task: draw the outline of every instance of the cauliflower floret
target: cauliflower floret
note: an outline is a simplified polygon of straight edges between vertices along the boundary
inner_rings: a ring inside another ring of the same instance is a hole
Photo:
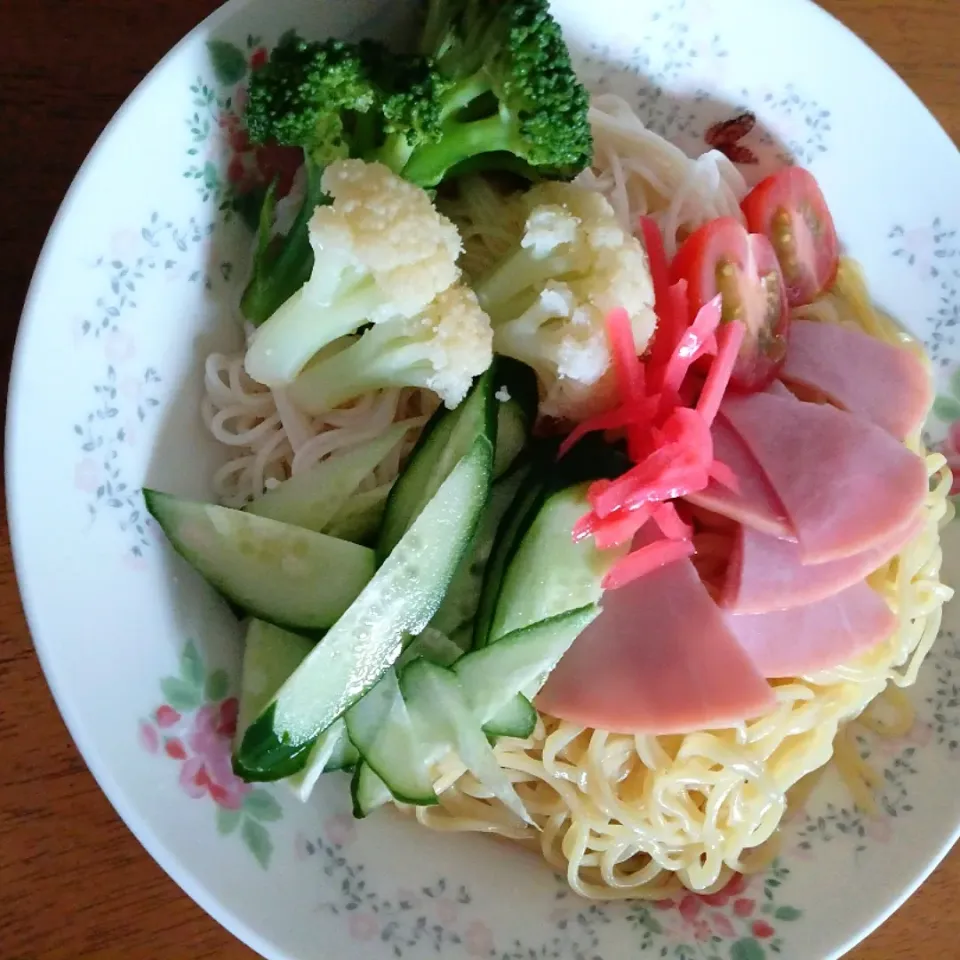
[[[322,347],[366,324],[416,316],[458,279],[461,239],[454,224],[438,213],[426,192],[392,173],[386,166],[344,159],[325,168],[322,189],[333,201],[316,209],[309,225],[310,242],[315,254],[312,274],[303,287],[258,329],[244,362],[251,378],[273,387],[289,384]]]
[[[493,321],[495,351],[525,362],[536,370],[541,384],[543,414],[577,421],[610,403],[612,389],[611,358],[604,321],[609,310],[624,308],[629,315],[638,356],[646,351],[655,330],[654,295],[646,254],[640,242],[622,229],[609,202],[602,195],[572,184],[547,183],[534,188],[524,197],[528,213],[522,238],[504,260],[476,287],[481,303]]]
[[[367,392],[392,387],[420,387],[434,391],[448,408],[454,408],[464,399],[475,377],[483,373],[492,361],[493,331],[472,290],[458,284],[442,293],[415,317],[399,317],[376,324],[342,351],[314,363],[301,374],[290,389],[291,398],[302,410],[319,415]]]
[[[580,420],[607,407],[611,400],[609,370],[611,359],[604,324],[597,322],[598,312],[580,306],[577,294],[566,284],[549,280],[535,302],[514,320],[501,326],[496,335],[498,352],[524,362],[535,370],[542,387],[541,412],[548,416],[564,419]]]

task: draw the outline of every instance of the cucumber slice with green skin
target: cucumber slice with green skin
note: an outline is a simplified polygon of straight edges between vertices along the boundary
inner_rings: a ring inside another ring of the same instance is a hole
[[[532,822],[506,773],[495,756],[476,716],[469,707],[462,686],[453,672],[421,659],[408,666],[401,675],[400,684],[412,723],[427,748],[428,763],[438,752],[452,751],[483,786],[523,820]]]
[[[353,494],[330,520],[325,531],[330,536],[368,546],[375,541],[382,523],[386,504],[393,485],[382,485],[370,490]]]
[[[488,495],[493,454],[489,440],[481,435],[453,470],[357,599],[291,676],[245,734],[234,761],[239,775],[249,780],[272,780],[291,775],[304,766],[316,737],[373,687],[400,656],[405,636],[422,632],[438,609],[455,570],[471,542]]]
[[[548,497],[531,524],[510,562],[499,593],[488,641],[494,643],[511,633],[571,611],[598,603],[603,593],[602,580],[618,560],[626,554],[630,545],[602,551],[597,549],[591,537],[574,543],[572,531],[578,520],[591,509],[586,495],[590,484],[586,482],[565,489]]]
[[[532,703],[521,694],[514,697],[487,722],[483,726],[483,731],[487,736],[492,738],[507,737],[525,739],[532,735],[536,727],[538,714]],[[470,693],[466,692],[469,701]]]
[[[462,649],[443,633],[438,630],[427,626],[406,648],[396,664],[396,670],[400,671],[407,664],[420,657],[442,666],[450,666],[463,655]]]
[[[390,790],[383,781],[366,763],[360,762],[355,769],[351,784],[351,794],[354,818],[363,819],[376,809],[388,803],[393,799]]]
[[[453,665],[452,669],[460,681],[470,706],[490,734],[501,731],[493,729],[505,726],[504,720],[513,710],[520,716],[522,709],[515,701],[516,697],[532,699],[540,690],[551,672],[576,639],[601,612],[597,605],[588,605],[581,608],[537,623],[509,634],[493,644],[464,656]],[[532,730],[521,734],[501,733],[510,736],[528,736]]]
[[[538,411],[538,385],[536,375],[531,368],[510,358],[497,357],[494,363],[494,394],[497,401],[497,440],[494,464],[494,478],[498,479],[508,472],[529,442]]]
[[[463,657],[463,649],[440,631],[427,627],[404,651],[394,668],[399,674],[405,666],[419,657],[440,666],[450,667]],[[535,709],[521,694],[505,705],[484,727],[484,732],[491,736],[527,737],[533,731],[537,717]]]
[[[479,648],[492,641],[493,623],[505,577],[517,550],[546,501],[553,494],[586,481],[619,476],[633,465],[624,452],[591,435],[581,442],[561,460],[557,459],[558,445],[552,441],[543,441],[531,448],[530,459],[532,465],[530,474],[501,523],[486,570],[474,625],[473,648]]]
[[[404,438],[411,428],[411,424],[401,422],[392,426],[381,436],[324,460],[305,472],[294,475],[246,506],[249,513],[302,527],[318,532],[328,532],[327,526],[349,500],[357,488]]]
[[[260,620],[252,619],[248,626],[245,640],[238,711],[237,734],[238,739],[283,684],[310,652],[314,645],[312,641],[300,635],[292,633]]]
[[[318,533],[237,510],[186,500],[145,488],[144,497],[148,509],[164,531],[175,550],[230,601],[254,617],[291,630],[327,629],[339,620],[376,573],[376,555],[367,548]]]
[[[478,437],[483,437],[493,451],[496,446],[496,415],[492,372],[488,371],[478,379],[461,405],[451,412],[441,408],[431,420],[390,494],[378,540],[377,553],[380,558],[387,557],[436,493],[452,469],[472,448]]]
[[[423,754],[422,745],[414,728],[398,683],[395,671],[390,669],[364,697],[347,711],[344,718],[349,737],[366,765],[377,774],[398,801],[418,805],[432,805],[438,802]]]
[[[352,771],[359,760],[359,754],[349,739],[343,719],[337,721],[325,730],[317,740],[309,756],[306,766],[300,771],[287,778],[287,783],[302,803],[308,800],[321,775],[325,773],[339,771]]]
[[[250,620],[245,643],[237,731],[237,738],[241,737],[249,725],[314,647],[314,643],[306,638],[258,620]],[[299,799],[306,802],[321,773],[353,767],[358,755],[347,737],[344,723],[339,721],[324,732],[318,740],[303,771],[289,778],[288,784]]]
[[[304,769],[288,778],[287,782],[301,801],[306,801],[323,773],[338,771],[353,771],[360,760],[360,754],[349,738],[345,721],[341,719],[332,724],[317,740]],[[463,652],[453,642],[438,632],[427,628],[406,649],[397,664],[396,669],[420,655],[442,665],[448,665],[460,657]]]
[[[500,524],[530,474],[531,466],[529,462],[519,462],[503,477],[492,486],[488,502],[471,549],[459,566],[442,604],[430,625],[450,636],[475,619],[482,592],[484,573],[491,555]],[[498,440],[504,435],[498,432]]]
[[[535,466],[513,500],[499,525],[490,556],[486,564],[474,622],[473,647],[477,649],[487,645],[504,576],[519,539],[544,498],[546,490],[546,480]]]
[[[520,405],[511,399],[497,403],[497,442],[493,474],[496,481],[507,473],[526,447],[528,440],[528,423]]]

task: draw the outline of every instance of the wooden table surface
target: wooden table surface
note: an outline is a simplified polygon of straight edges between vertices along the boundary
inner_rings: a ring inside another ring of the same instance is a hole
[[[127,960],[198,960],[215,957],[236,960],[254,956],[188,899],[139,846],[99,790],[64,728],[33,652],[19,602],[7,537],[5,513],[0,540],[0,959],[5,960],[120,958]],[[26,287],[45,234],[71,178],[99,132],[129,92],[168,48],[218,4],[211,0],[0,0],[0,128],[4,141],[0,154],[0,362],[5,378]],[[849,25],[891,63],[934,112],[957,143],[960,139],[960,0],[823,0],[823,5]],[[960,853],[958,849],[892,919],[851,955],[858,960],[960,957]]]

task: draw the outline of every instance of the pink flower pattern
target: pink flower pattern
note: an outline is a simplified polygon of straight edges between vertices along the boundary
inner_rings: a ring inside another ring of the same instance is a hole
[[[101,473],[97,462],[89,457],[84,457],[77,465],[74,472],[74,486],[82,492],[90,494],[94,493],[100,484]]]
[[[468,954],[475,957],[488,957],[494,950],[494,938],[491,930],[485,923],[478,921],[473,921],[466,929],[464,941]]]
[[[218,812],[218,827],[221,833],[239,832],[245,843],[263,867],[268,866],[273,847],[265,824],[282,818],[282,809],[269,791],[245,782],[234,774],[231,755],[238,717],[238,700],[227,695],[228,679],[225,672],[217,670],[206,676],[196,646],[191,642],[184,648],[179,676],[165,678],[160,684],[173,702],[163,702],[153,710],[149,718],[141,720],[138,729],[138,741],[149,754],[161,754],[179,765],[177,781],[184,794],[194,800],[212,800]]]
[[[380,926],[374,916],[368,913],[355,913],[350,917],[349,928],[351,937],[362,942],[369,940],[373,940],[380,931]]]
[[[354,819],[348,815],[335,815],[327,819],[324,823],[324,831],[331,843],[339,847],[344,847],[352,843],[356,836],[356,827]]]
[[[730,940],[742,937],[745,927],[752,932],[755,917],[759,910],[756,899],[748,895],[750,886],[756,883],[764,883],[762,877],[748,878],[741,874],[734,874],[723,888],[712,894],[685,894],[678,899],[670,899],[654,902],[653,907],[679,920],[679,925],[659,922],[664,934],[677,943],[706,942],[715,937]]]
[[[379,926],[374,916],[366,913],[353,913],[350,918],[348,926],[351,937],[355,940],[363,942],[372,940],[379,934]]]
[[[447,925],[452,925],[456,923],[458,915],[457,905],[453,901],[448,898],[441,898],[435,901],[437,917],[440,923]]]

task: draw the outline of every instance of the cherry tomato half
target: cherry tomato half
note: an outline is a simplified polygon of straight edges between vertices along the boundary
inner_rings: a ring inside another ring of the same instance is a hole
[[[731,388],[751,392],[763,390],[775,379],[786,356],[790,317],[783,278],[773,246],[763,235],[751,235],[735,218],[721,218],[705,224],[685,241],[672,264],[672,282],[687,280],[691,318],[719,293],[723,297],[722,322],[741,321],[745,324],[746,334],[731,380]]]
[[[839,242],[832,216],[817,182],[809,172],[799,167],[788,167],[761,182],[743,201],[742,208],[751,232],[765,235],[774,245],[786,284],[788,301],[792,307],[807,305],[817,299],[834,282],[839,264]]]

